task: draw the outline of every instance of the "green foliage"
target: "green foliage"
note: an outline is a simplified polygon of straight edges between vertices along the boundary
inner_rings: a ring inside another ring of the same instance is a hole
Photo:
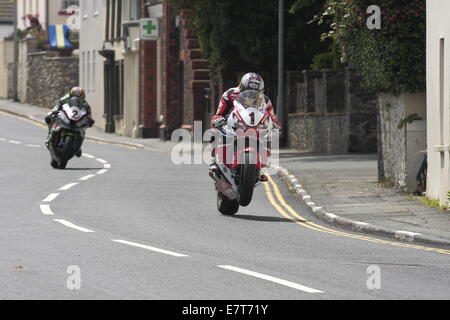
[[[415,113],[409,115],[400,121],[397,127],[400,129],[416,120],[422,120],[422,118],[417,115],[419,114]]]
[[[331,51],[325,52],[318,54],[313,57],[313,62],[311,66],[312,70],[321,71],[319,70],[328,69],[339,69],[343,67],[343,65],[340,60],[339,56],[336,52],[336,47],[334,46],[333,45]]]
[[[426,61],[426,14],[425,10],[426,0],[327,0],[325,8],[321,15],[314,17],[318,24],[326,23],[330,28],[328,32],[322,35],[322,39],[331,39],[338,46],[343,62],[349,62],[362,75],[364,87],[373,92],[380,92],[398,95],[405,92],[413,93],[425,91]],[[372,14],[365,11],[371,5],[378,5],[381,10],[381,29],[370,30],[365,23]]]
[[[332,69],[333,67],[334,54],[331,52],[324,52],[326,53],[321,53],[314,56],[313,60],[313,64],[311,66],[312,69],[318,71],[324,69]]]
[[[178,9],[190,9],[192,13],[189,19],[190,25],[197,34],[203,52],[214,72],[242,73],[252,71],[261,73],[270,87],[271,80],[276,83],[276,74],[278,51],[278,1],[268,0],[250,0],[246,1],[238,0],[217,1],[213,0],[170,0]],[[325,26],[321,27],[307,23],[323,6],[326,0],[301,0],[302,4],[298,4],[293,11],[292,6],[298,1],[292,0],[286,0],[285,51],[285,66],[287,70],[309,68],[315,55],[328,50],[330,42],[320,42],[320,35],[327,30]]]

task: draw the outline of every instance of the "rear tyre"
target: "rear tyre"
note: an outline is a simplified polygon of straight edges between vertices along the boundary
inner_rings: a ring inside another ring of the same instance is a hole
[[[230,216],[235,214],[238,212],[239,208],[239,204],[237,200],[232,200],[228,198],[221,193],[217,191],[217,207],[220,213],[224,215]]]
[[[240,167],[240,177],[238,189],[238,201],[241,206],[248,206],[252,200],[254,188],[256,183],[257,170],[255,161],[251,161],[253,156],[254,155],[250,153],[245,153],[245,162]]]

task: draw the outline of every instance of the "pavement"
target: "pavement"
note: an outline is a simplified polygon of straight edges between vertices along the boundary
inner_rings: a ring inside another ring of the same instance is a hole
[[[314,154],[285,149],[280,151],[280,164],[278,168],[278,174],[300,201],[307,205],[312,213],[321,219],[333,224],[360,232],[380,235],[408,242],[415,242],[450,248],[450,212],[446,210],[436,210],[408,197],[407,193],[377,183],[377,154],[327,155]],[[137,149],[142,149],[159,152],[170,152],[176,143],[157,139],[137,139],[106,133],[101,128],[93,127],[87,131],[87,138],[94,141],[114,144]],[[39,107],[0,99],[0,110],[28,118],[33,121],[43,123],[43,118],[49,110]]]
[[[306,203],[314,214],[320,218],[329,222],[363,232],[393,237],[408,242],[417,242],[450,247],[450,212],[446,210],[438,210],[421,203],[410,195],[395,188],[378,183],[377,166],[377,154],[323,155],[304,153],[293,150],[281,150],[280,155],[280,165],[278,173],[300,200]]]

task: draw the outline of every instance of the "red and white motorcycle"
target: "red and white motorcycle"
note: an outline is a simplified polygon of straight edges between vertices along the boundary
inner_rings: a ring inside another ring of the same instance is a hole
[[[214,145],[214,161],[217,169],[209,171],[210,176],[214,180],[217,194],[217,209],[224,215],[233,215],[237,213],[240,206],[248,206],[252,200],[254,188],[261,183],[260,178],[261,172],[268,163],[270,156],[270,152],[272,137],[275,130],[263,95],[256,91],[248,90],[241,93],[234,102],[234,109],[228,117],[226,125],[219,129],[221,133]]]

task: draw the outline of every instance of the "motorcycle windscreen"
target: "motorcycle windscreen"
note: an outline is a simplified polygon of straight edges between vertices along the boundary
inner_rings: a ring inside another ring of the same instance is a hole
[[[258,91],[254,90],[247,90],[240,92],[236,99],[246,108],[258,108],[263,104],[264,100],[264,94]]]

